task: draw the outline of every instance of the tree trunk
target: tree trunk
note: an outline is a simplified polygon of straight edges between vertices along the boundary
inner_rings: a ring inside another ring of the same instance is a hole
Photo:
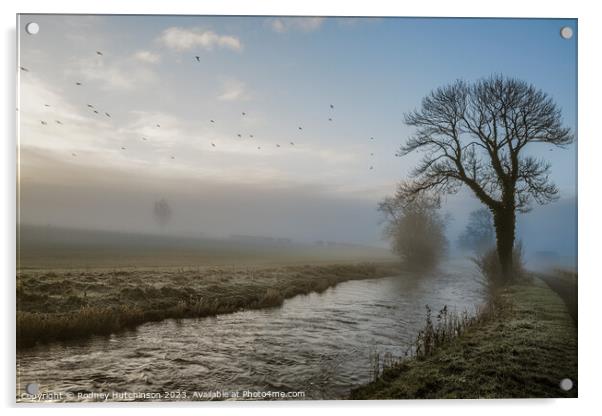
[[[515,237],[515,212],[513,208],[500,208],[493,212],[496,235],[496,248],[501,268],[502,278],[506,283],[513,278],[513,252]]]

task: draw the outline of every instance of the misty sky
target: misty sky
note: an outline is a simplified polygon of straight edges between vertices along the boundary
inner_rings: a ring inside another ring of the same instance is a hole
[[[29,71],[19,71],[20,222],[117,230],[158,231],[151,212],[154,201],[166,197],[174,210],[169,232],[191,235],[257,234],[311,241],[321,239],[383,245],[376,202],[395,191],[395,183],[412,169],[420,155],[397,158],[394,153],[412,132],[402,123],[403,113],[413,110],[432,89],[460,78],[470,81],[497,73],[526,80],[552,95],[562,109],[566,126],[576,129],[576,37],[566,41],[559,36],[560,27],[568,24],[578,31],[574,20],[212,17],[86,16],[22,16],[20,20],[19,64]],[[576,144],[562,151],[542,145],[528,150],[552,162],[552,179],[560,188],[562,199],[558,206],[574,209],[576,190]],[[479,206],[468,192],[448,198],[445,210],[452,213],[451,234],[464,227],[468,211]],[[541,213],[546,222],[566,217],[566,210],[545,208]],[[23,27],[33,20],[41,25],[38,35],[27,35]],[[576,233],[576,222],[569,223],[565,232]]]

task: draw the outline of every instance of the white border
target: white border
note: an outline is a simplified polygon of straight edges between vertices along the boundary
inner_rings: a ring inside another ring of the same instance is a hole
[[[348,0],[335,1],[317,0],[221,0],[217,1],[155,0],[136,1],[116,0],[75,1],[71,0],[24,0],[10,4],[6,0],[0,4],[3,35],[1,68],[4,97],[0,104],[4,131],[0,163],[2,198],[1,214],[2,232],[0,256],[4,272],[2,278],[2,301],[3,319],[1,348],[3,365],[0,380],[3,407],[11,407],[7,413],[15,413],[14,343],[15,204],[15,157],[16,153],[15,126],[15,13],[104,13],[135,14],[213,14],[258,15],[273,14],[296,15],[507,17],[558,17],[579,19],[579,213],[580,328],[579,341],[579,400],[444,401],[376,402],[219,403],[215,404],[190,404],[177,406],[144,404],[128,408],[129,412],[162,415],[170,408],[177,412],[200,414],[204,413],[237,414],[243,412],[251,415],[324,413],[340,410],[351,415],[363,415],[373,408],[379,413],[419,412],[463,416],[471,414],[505,415],[517,411],[544,412],[548,415],[588,412],[594,409],[598,394],[601,344],[598,297],[602,290],[599,269],[601,222],[599,212],[600,196],[602,140],[599,123],[600,99],[602,95],[599,76],[602,72],[600,53],[602,17],[596,10],[594,1],[560,1],[530,2],[523,0],[506,0],[501,3],[469,0],[418,0],[411,2],[364,1]],[[34,408],[21,405],[21,413],[43,412],[47,415],[81,412],[82,406]],[[96,406],[85,409],[92,415],[123,410],[123,405],[111,405],[110,409]]]

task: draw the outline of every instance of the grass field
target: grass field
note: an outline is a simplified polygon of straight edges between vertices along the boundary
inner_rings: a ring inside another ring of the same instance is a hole
[[[202,269],[147,271],[130,271],[126,270],[69,272],[21,273],[17,280],[17,345],[21,347],[52,340],[63,340],[97,334],[108,334],[146,322],[172,318],[201,317],[247,309],[278,306],[287,298],[300,294],[322,291],[345,280],[385,277],[399,272],[393,264],[362,263],[312,266],[286,266],[271,268],[230,268],[210,267]]]
[[[353,391],[351,399],[424,399],[447,398],[496,398],[577,397],[577,335],[575,323],[562,299],[541,280],[534,280],[512,285],[500,293],[492,319],[484,319],[438,349],[430,356],[423,359],[407,359],[389,369],[376,381]],[[558,386],[563,378],[570,378],[576,385],[569,391],[564,391]]]
[[[384,249],[337,245],[315,246],[310,245],[280,244],[276,241],[258,242],[163,237],[76,230],[33,228],[21,229],[16,287],[17,295],[17,345],[21,348],[45,342],[112,333],[147,322],[171,318],[201,317],[247,309],[278,306],[286,299],[296,295],[322,291],[342,281],[390,276],[399,272],[393,257]]]
[[[169,235],[144,234],[22,225],[18,230],[17,270],[24,271],[107,269],[157,270],[163,268],[201,268],[209,266],[241,266],[245,267],[370,262],[379,261],[394,262],[396,258],[387,248],[323,242],[319,244],[312,243],[284,242],[278,240],[258,237],[254,239],[206,237],[186,237]]]

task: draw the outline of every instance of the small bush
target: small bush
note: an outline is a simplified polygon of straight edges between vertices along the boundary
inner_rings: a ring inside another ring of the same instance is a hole
[[[483,283],[488,293],[493,294],[501,287],[510,282],[503,274],[496,249],[492,248],[483,253],[472,258],[483,278]],[[513,269],[511,273],[511,280],[519,280],[524,274],[523,252],[521,241],[515,245],[513,252]]]
[[[413,270],[424,270],[433,268],[437,265],[447,252],[448,244],[445,234],[446,220],[439,212],[440,204],[439,198],[431,195],[425,195],[408,197],[400,189],[394,197],[386,197],[379,205],[379,211],[384,214],[386,224],[383,235],[391,241],[393,251],[401,258],[404,267]]]

